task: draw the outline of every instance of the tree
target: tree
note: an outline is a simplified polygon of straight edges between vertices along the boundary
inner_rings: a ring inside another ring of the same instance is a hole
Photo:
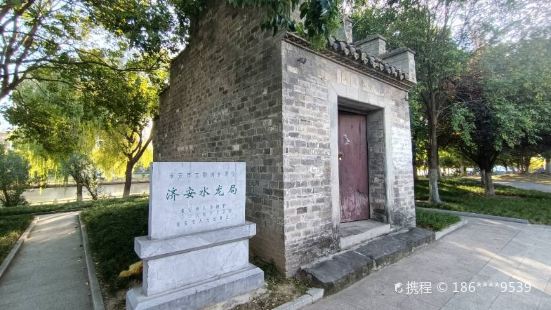
[[[86,188],[93,200],[98,200],[98,171],[89,157],[84,154],[75,153],[70,155],[62,164],[62,171],[73,178],[77,187],[77,201],[83,201],[83,188]]]
[[[114,2],[80,0],[5,0],[0,6],[0,74],[0,99],[5,98],[23,82],[28,79],[51,81],[52,76],[42,74],[48,72],[45,68],[56,69],[67,66],[78,66],[92,64],[108,65],[88,54],[86,46],[92,41],[106,38],[112,42],[126,38],[127,46],[143,48],[143,51],[160,51],[163,44],[170,45],[160,38],[169,32],[168,40],[174,41],[178,34],[170,20],[174,16],[169,11],[171,1],[158,1],[154,4],[143,1],[122,0]],[[104,14],[115,13],[125,9],[124,14],[106,16],[102,14],[107,4],[111,8]],[[109,34],[101,29],[107,29],[113,31]],[[148,29],[147,35],[141,30]],[[127,27],[123,27],[123,20]],[[148,28],[142,28],[145,24]]]
[[[462,153],[478,165],[481,170],[486,194],[495,195],[492,179],[492,170],[500,155],[506,150],[513,150],[520,146],[538,144],[548,130],[546,126],[551,122],[551,40],[547,40],[525,40],[515,43],[503,44],[483,50],[474,56],[467,71],[458,82],[453,116],[454,128],[458,137],[458,146]],[[533,61],[539,59],[538,63]]]
[[[16,127],[11,138],[21,147],[33,152],[35,156],[59,169],[77,154],[90,153],[95,145],[95,133],[97,129],[85,121],[85,108],[80,100],[81,92],[73,85],[77,85],[78,79],[74,76],[61,72],[54,73],[51,69],[42,69],[41,74],[51,77],[51,81],[35,81],[29,80],[21,83],[12,97],[15,104],[4,110],[4,115],[8,121]],[[82,199],[82,183],[78,179],[74,179],[77,185],[77,199]],[[60,77],[72,83],[59,82]],[[50,171],[44,170],[42,172],[46,174]],[[70,176],[79,176],[75,173]]]
[[[123,196],[128,197],[131,189],[133,169],[151,143],[154,129],[149,127],[158,110],[158,95],[162,86],[159,81],[164,82],[166,73],[159,70],[148,75],[135,72],[117,72],[103,66],[90,66],[80,73],[83,91],[81,100],[85,102],[86,108],[90,110],[89,114],[94,116],[89,120],[95,123],[105,134],[100,147],[106,153],[121,159],[125,164],[125,182]],[[111,59],[104,62],[118,61]]]
[[[4,207],[10,207],[25,204],[25,200],[22,196],[23,193],[28,186],[29,178],[29,164],[25,159],[14,152],[14,151],[5,149],[4,145],[0,144],[0,201]]]
[[[430,1],[403,0],[399,1],[389,1],[386,5],[379,7],[370,5],[357,10],[354,16],[356,38],[363,37],[369,34],[377,33],[386,37],[390,47],[410,47],[416,52],[417,79],[418,83],[411,96],[410,101],[414,111],[422,111],[422,116],[414,115],[412,121],[426,124],[426,132],[429,173],[429,200],[434,203],[441,203],[438,187],[439,166],[438,153],[439,146],[438,139],[440,122],[447,111],[453,91],[450,81],[457,75],[466,56],[458,47],[451,36],[452,13],[458,10],[460,1],[450,1],[446,0]],[[413,129],[420,127],[414,123]],[[415,129],[413,133],[423,133]],[[416,109],[417,104],[422,107]]]
[[[94,64],[79,67],[78,70],[50,70],[51,81],[32,82],[28,81],[18,88],[13,98],[16,104],[5,111],[6,118],[17,127],[13,135],[18,141],[41,146],[33,148],[43,153],[43,158],[52,159],[60,165],[76,154],[98,154],[93,150],[101,150],[102,155],[94,157],[107,170],[124,162],[125,187],[123,196],[127,197],[130,193],[133,169],[151,144],[152,136],[149,126],[158,109],[158,94],[166,78],[166,70],[153,71],[148,74],[127,70],[113,70],[112,67],[141,66],[151,58],[146,57],[136,60],[122,60],[122,52],[114,53],[94,50],[87,53],[109,66]],[[76,178],[77,187],[83,185]]]
[[[108,39],[110,43],[124,42],[130,48],[140,52],[155,54],[163,50],[176,51],[189,42],[192,27],[197,25],[196,20],[209,2],[205,0],[168,0],[146,1],[122,0],[5,0],[0,5],[0,95],[0,99],[5,98],[26,79],[48,80],[52,77],[42,75],[42,69],[95,64],[110,66],[99,59],[95,59],[88,54],[86,46],[93,41]],[[267,14],[262,26],[266,29],[271,29],[275,32],[283,28],[292,30],[299,28],[310,38],[328,37],[333,31],[339,12],[339,0],[227,0],[230,4],[240,7],[261,7]],[[298,28],[290,15],[298,7],[304,20]],[[132,68],[135,70],[152,68]]]

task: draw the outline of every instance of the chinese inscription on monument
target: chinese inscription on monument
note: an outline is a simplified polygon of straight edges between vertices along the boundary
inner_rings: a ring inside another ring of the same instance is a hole
[[[150,215],[151,221],[149,236],[154,239],[165,238],[242,224],[245,223],[245,163],[207,162],[182,163],[174,162],[153,162]]]

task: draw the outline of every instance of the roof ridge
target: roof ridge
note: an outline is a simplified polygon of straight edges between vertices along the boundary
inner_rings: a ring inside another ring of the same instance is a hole
[[[369,54],[354,45],[354,44],[332,38],[322,53],[323,54],[331,53],[337,55],[344,60],[354,62],[355,66],[361,66],[364,70],[367,69],[372,72],[374,71],[378,76],[382,75],[386,77],[409,85],[411,82],[407,80],[407,74],[395,66],[388,64],[378,57]],[[286,32],[284,37],[290,41],[300,45],[304,47],[311,48],[311,44],[305,39],[292,32]]]

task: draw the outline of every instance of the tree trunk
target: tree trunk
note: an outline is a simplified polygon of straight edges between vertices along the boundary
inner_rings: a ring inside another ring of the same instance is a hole
[[[524,174],[528,173],[529,172],[529,168],[530,164],[531,156],[527,155],[522,155],[521,158],[521,173]]]
[[[125,173],[125,182],[124,186],[123,197],[126,198],[130,196],[131,185],[132,183],[132,175],[134,163],[131,159],[127,163]]]
[[[437,131],[437,127],[436,120],[433,116],[429,123],[430,136],[429,159],[429,202],[432,203],[438,204],[442,203],[439,194],[438,184],[439,172],[438,154]]]
[[[492,177],[493,174],[491,169],[487,169],[485,173],[485,182],[484,186],[485,190],[485,194],[488,196],[495,196],[495,189]]]
[[[76,185],[77,189],[77,201],[79,202],[83,201],[83,187],[82,183],[79,182],[78,181]]]
[[[551,174],[551,155],[547,155],[549,156],[546,156],[545,161],[545,173],[547,174]]]
[[[486,183],[485,177],[486,179],[485,174],[486,174],[484,169],[482,169],[480,170],[481,184],[484,188],[485,186],[485,181]]]

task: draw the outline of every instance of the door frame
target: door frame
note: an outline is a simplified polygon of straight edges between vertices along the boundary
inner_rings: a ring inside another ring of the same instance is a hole
[[[370,199],[370,185],[369,178],[370,174],[369,167],[369,142],[367,138],[367,134],[368,128],[367,129],[368,115],[369,112],[365,111],[359,111],[355,109],[351,108],[347,108],[346,106],[339,106],[338,109],[337,125],[339,125],[340,116],[342,112],[350,114],[362,116],[365,120],[366,124],[366,157],[365,157],[367,169],[366,177],[368,202],[367,206],[368,210],[368,219],[362,219],[364,220],[368,220],[372,218],[372,213]],[[340,170],[339,173],[339,178],[338,183],[339,181],[339,211],[342,212],[342,204],[340,201]],[[337,126],[337,131],[339,130],[339,126]],[[343,223],[341,217],[340,221]],[[354,220],[357,221],[363,221],[361,220]],[[340,149],[338,149],[339,153],[340,153]],[[348,222],[354,222],[353,220]]]
[[[338,114],[339,110],[370,115],[369,114],[375,111],[382,116],[384,140],[384,205],[384,218],[381,222],[393,224],[390,209],[393,202],[394,193],[392,185],[390,181],[394,179],[394,174],[392,160],[391,130],[392,124],[392,113],[391,108],[395,103],[389,98],[381,96],[376,97],[359,92],[350,92],[349,89],[339,84],[330,83],[328,90],[328,101],[330,128],[330,152],[331,156],[330,163],[330,174],[332,222],[334,231],[338,231],[341,223],[340,196],[339,168],[338,155]],[[373,213],[373,208],[370,204],[370,216],[372,220],[378,220]]]

